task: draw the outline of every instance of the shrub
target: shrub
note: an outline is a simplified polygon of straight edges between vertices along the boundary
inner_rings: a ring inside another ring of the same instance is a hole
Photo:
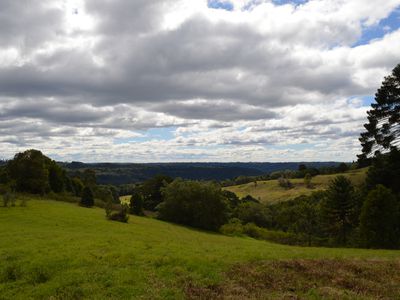
[[[92,191],[90,187],[86,186],[83,190],[82,192],[82,196],[80,201],[80,205],[84,207],[93,207],[94,203],[94,200]]]
[[[312,177],[310,173],[307,173],[304,178],[304,183],[307,188],[312,188],[312,183],[311,185]]]
[[[241,236],[244,234],[243,231],[243,226],[240,220],[236,218],[232,218],[228,223],[221,226],[219,231],[223,234],[226,235],[237,236]]]
[[[289,179],[286,178],[282,176],[282,177],[279,178],[278,181],[279,186],[284,187],[282,188],[289,189],[293,187],[293,186]]]
[[[120,222],[127,223],[129,218],[128,213],[128,207],[125,205],[118,205],[118,208],[116,208],[111,204],[107,203],[106,208],[106,218],[109,220],[116,221]]]

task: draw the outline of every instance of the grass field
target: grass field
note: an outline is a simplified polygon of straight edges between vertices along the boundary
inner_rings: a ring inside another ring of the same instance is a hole
[[[227,187],[225,189],[235,193],[240,198],[249,195],[259,200],[263,203],[272,203],[292,199],[301,195],[306,195],[310,194],[314,191],[325,190],[332,179],[339,175],[343,175],[347,177],[356,185],[362,184],[366,175],[367,169],[352,170],[342,174],[326,175],[319,175],[312,178],[312,182],[313,188],[307,188],[304,183],[304,179],[292,179],[290,180],[294,187],[290,189],[283,188],[278,184],[278,180],[258,181],[256,186],[253,182],[245,184]]]
[[[399,292],[400,280],[398,272],[400,251],[311,248],[285,246],[248,238],[230,237],[195,230],[147,218],[131,217],[128,224],[106,221],[103,210],[82,208],[73,204],[44,200],[30,200],[26,207],[0,208],[0,299],[178,299],[191,298],[196,299],[231,298],[242,299],[247,297],[280,299],[285,295],[297,295],[315,300],[315,295],[322,295],[327,291],[318,289],[319,284],[334,290],[333,295],[341,294],[358,295],[363,299],[377,296],[376,280],[385,280],[386,287],[379,296],[392,296]],[[333,272],[336,268],[331,264],[337,264],[342,281],[318,275],[325,266],[326,271]],[[276,274],[274,281],[267,281],[270,274]],[[384,274],[378,279],[370,274],[379,274]],[[352,282],[361,278],[362,282]],[[275,285],[266,285],[265,281]]]

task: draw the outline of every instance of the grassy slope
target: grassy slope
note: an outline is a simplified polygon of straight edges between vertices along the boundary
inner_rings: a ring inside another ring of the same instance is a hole
[[[123,299],[135,297],[142,297],[147,299],[168,298],[175,299],[184,298],[184,291],[188,284],[199,286],[211,286],[223,280],[223,274],[235,264],[261,260],[339,258],[392,259],[400,259],[400,251],[385,251],[342,249],[304,248],[279,245],[247,238],[228,237],[199,231],[147,218],[131,217],[128,224],[106,221],[103,210],[82,208],[75,205],[62,202],[31,200],[26,207],[0,208],[0,299],[27,299],[27,295],[36,299],[73,299],[90,298],[97,299],[114,298]]]
[[[344,175],[350,178],[355,185],[361,185],[365,178],[367,169],[358,169],[341,174],[327,175],[320,175],[313,177],[312,182],[314,187],[310,189],[305,186],[303,179],[292,179],[290,180],[294,186],[292,189],[285,189],[279,186],[278,180],[260,181],[257,182],[257,186],[253,183],[238,185],[224,188],[235,193],[240,197],[250,195],[264,203],[272,203],[274,202],[292,199],[301,195],[306,195],[318,190],[324,190],[332,179],[339,175]]]

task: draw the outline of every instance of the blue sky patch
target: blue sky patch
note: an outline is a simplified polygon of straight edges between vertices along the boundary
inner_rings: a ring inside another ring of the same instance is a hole
[[[369,106],[373,103],[375,102],[375,97],[373,96],[364,96],[363,98],[362,96],[363,105],[365,106]]]
[[[229,11],[232,11],[234,8],[233,4],[231,2],[227,1],[209,0],[208,1],[208,7],[210,8],[217,9],[221,9]]]
[[[367,44],[372,40],[384,37],[388,33],[395,31],[400,28],[400,6],[390,14],[387,18],[383,19],[377,24],[373,26],[367,27],[363,29],[362,37],[357,41],[354,47]]]
[[[277,5],[281,5],[290,4],[297,6],[305,3],[309,1],[307,0],[273,0],[272,2]]]

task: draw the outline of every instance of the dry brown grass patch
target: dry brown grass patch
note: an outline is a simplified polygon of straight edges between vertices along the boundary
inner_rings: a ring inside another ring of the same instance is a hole
[[[205,286],[199,286],[189,283],[185,288],[185,292],[188,299],[322,299],[400,299],[400,261],[366,260],[336,260],[298,260],[276,261],[254,262],[235,266],[225,274],[225,278],[219,285]]]

